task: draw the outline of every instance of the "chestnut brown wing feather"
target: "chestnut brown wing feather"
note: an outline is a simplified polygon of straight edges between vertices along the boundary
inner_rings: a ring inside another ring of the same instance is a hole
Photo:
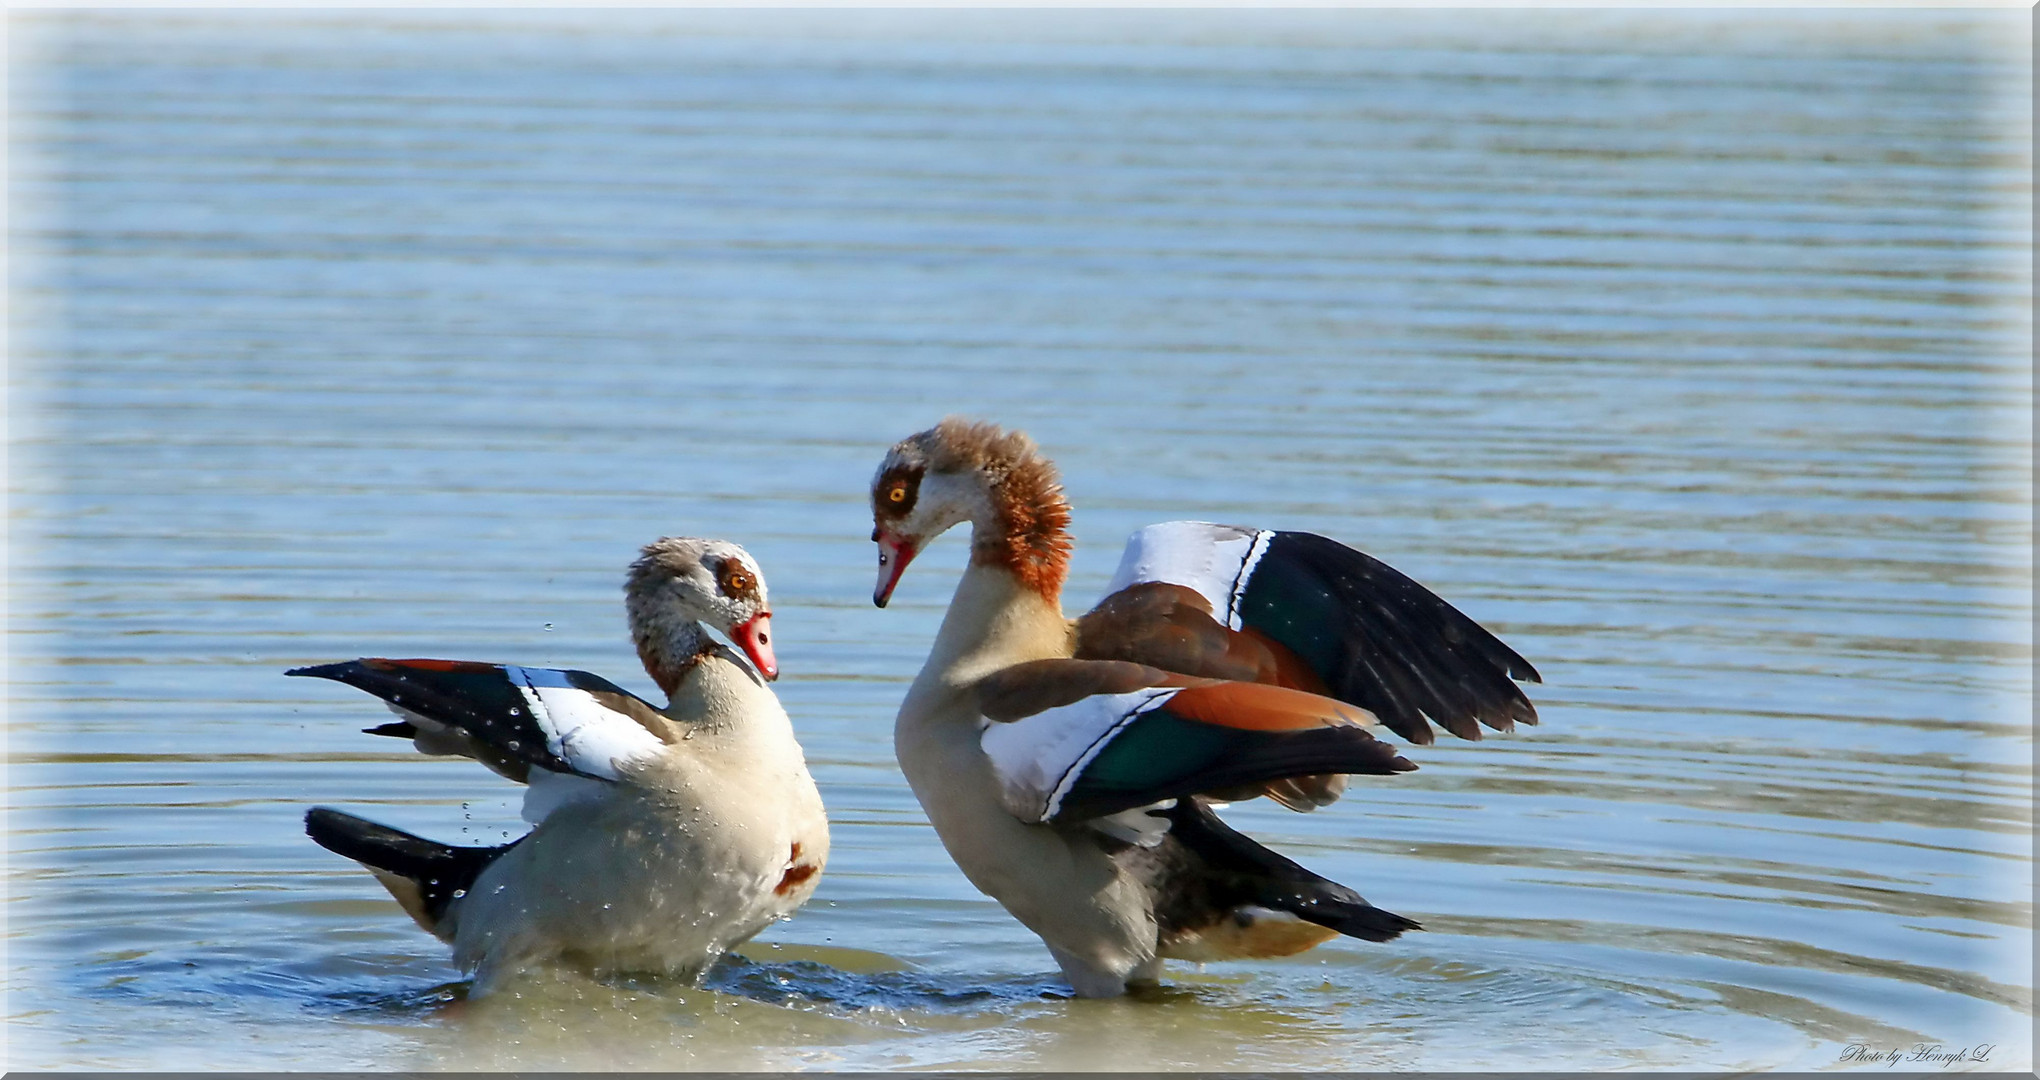
[[[1276,685],[1323,695],[1325,687],[1303,661],[1281,645],[1253,631],[1233,631],[1214,619],[1209,602],[1198,590],[1167,582],[1140,582],[1111,594],[1076,622],[1078,659],[1128,662],[1199,677]],[[1264,794],[1292,810],[1305,811],[1335,802],[1347,783],[1343,775],[1327,774],[1291,778],[1256,788],[1214,793],[1224,800],[1245,800]]]
[[[1208,601],[1194,589],[1168,582],[1141,582],[1113,593],[1075,622],[1077,659],[1130,661],[1182,674],[1231,681],[1254,682],[1325,694],[1325,686],[1302,659],[1281,644],[1252,629],[1234,631],[1214,618]]]
[[[1113,593],[1076,621],[1077,641],[1075,656],[1080,659],[1129,661],[1195,676],[1250,682],[1271,681],[1277,665],[1265,645],[1229,630],[1214,619],[1208,602],[1196,590],[1166,582],[1137,583]]]
[[[1132,662],[1073,659],[1045,659],[1012,665],[982,679],[974,686],[981,714],[996,722],[1010,722],[1099,694],[1119,694],[1170,683],[1171,673],[1149,666]]]

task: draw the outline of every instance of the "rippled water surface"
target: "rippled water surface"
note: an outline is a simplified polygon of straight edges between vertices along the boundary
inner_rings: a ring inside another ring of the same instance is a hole
[[[1831,1066],[1849,1046],[1983,1048],[1990,1067],[2031,1067],[2030,157],[2025,13],[1637,14],[367,14],[43,15],[14,20],[8,1023],[14,1066],[1431,1068]],[[1363,782],[1323,813],[1236,806],[1232,822],[1428,928],[1387,946],[1342,939],[1293,960],[1172,968],[1167,989],[1132,1001],[1071,1002],[1043,948],[950,865],[891,760],[891,714],[926,650],[965,552],[953,536],[918,562],[890,611],[873,610],[865,485],[885,445],[953,410],[1027,427],[1062,466],[1077,510],[1073,608],[1095,599],[1133,527],[1183,516],[1323,531],[1391,561],[1495,629],[1543,670],[1540,728],[1410,751],[1420,773]],[[286,666],[363,655],[432,655],[590,668],[649,693],[624,633],[617,586],[636,545],[670,532],[742,541],[770,576],[787,701],[833,816],[836,852],[815,901],[695,987],[545,977],[474,1003],[444,954],[359,870],[302,837],[303,809],[332,803],[443,839],[496,840],[518,828],[510,784],[358,733],[384,716],[366,696],[280,676]]]

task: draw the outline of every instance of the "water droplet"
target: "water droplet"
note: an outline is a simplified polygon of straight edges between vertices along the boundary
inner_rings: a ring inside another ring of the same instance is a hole
[[[453,891],[452,896],[455,899],[459,899],[463,897],[467,894],[467,890],[463,889],[457,889]]]
[[[548,631],[552,631],[554,628],[554,623],[548,622],[543,625],[543,630]]]

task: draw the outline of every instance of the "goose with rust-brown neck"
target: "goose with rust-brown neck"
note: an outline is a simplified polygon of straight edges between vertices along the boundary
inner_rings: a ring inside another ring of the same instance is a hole
[[[1074,628],[1059,606],[1069,550],[1068,511],[1053,469],[1024,435],[952,418],[894,445],[873,483],[874,535],[881,556],[875,600],[884,605],[908,560],[944,530],[969,522],[972,553],[924,665],[899,710],[894,727],[894,749],[905,777],[941,840],[967,878],[1045,940],[1074,983],[1096,995],[1123,990],[1123,981],[1089,977],[1086,972],[1145,971],[1156,963],[1157,932],[1144,879],[1124,871],[1100,845],[1016,818],[998,801],[999,784],[980,742],[985,719],[973,689],[983,677],[1026,661],[1072,657],[1076,647]]]

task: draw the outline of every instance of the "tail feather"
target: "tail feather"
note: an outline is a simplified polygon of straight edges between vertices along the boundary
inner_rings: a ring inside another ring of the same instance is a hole
[[[1318,875],[1230,828],[1199,798],[1185,798],[1169,811],[1170,834],[1204,860],[1211,871],[1231,877],[1263,907],[1285,912],[1344,935],[1377,942],[1395,939],[1406,931],[1423,929],[1418,922],[1373,906],[1352,889]]]
[[[307,811],[305,822],[306,832],[317,844],[367,867],[423,930],[446,937],[448,914],[455,900],[464,895],[486,868],[518,842],[492,847],[461,847],[443,844],[338,811],[322,807]]]
[[[1311,896],[1280,900],[1269,900],[1270,906],[1287,911],[1303,919],[1344,935],[1374,942],[1392,941],[1408,930],[1421,930],[1423,926],[1414,920],[1373,906],[1360,899],[1347,900],[1331,896]]]

